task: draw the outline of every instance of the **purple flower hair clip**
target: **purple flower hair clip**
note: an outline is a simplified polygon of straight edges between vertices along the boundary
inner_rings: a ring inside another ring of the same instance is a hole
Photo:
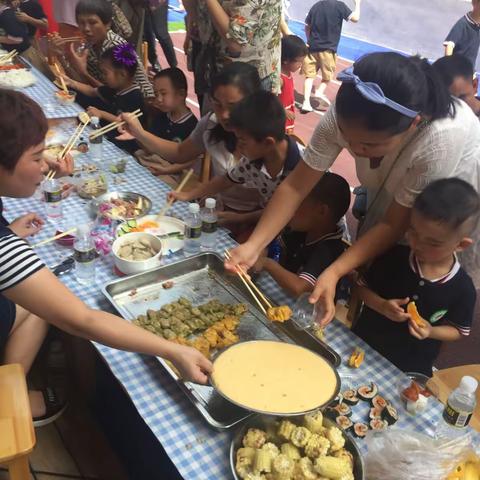
[[[116,61],[123,65],[127,67],[133,67],[137,62],[134,46],[130,43],[126,43],[115,47],[113,51],[113,56]]]

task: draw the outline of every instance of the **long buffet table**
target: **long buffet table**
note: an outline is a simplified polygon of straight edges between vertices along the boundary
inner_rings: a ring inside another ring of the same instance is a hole
[[[228,451],[232,435],[231,431],[220,432],[210,428],[155,358],[120,351],[95,343],[93,344],[130,397],[139,413],[163,447],[181,474],[186,479],[231,479]],[[428,410],[416,416],[409,416],[400,404],[397,388],[397,383],[402,374],[397,368],[358,338],[339,322],[335,321],[326,329],[326,341],[345,361],[356,345],[366,350],[366,359],[361,368],[354,370],[341,366],[339,372],[342,379],[342,389],[375,382],[383,396],[392,401],[401,415],[396,427],[432,434],[442,411],[442,405],[434,399],[430,401]],[[108,142],[104,142],[104,161],[128,158],[126,172],[121,175],[112,176],[111,180],[122,180],[121,184],[109,189],[140,192],[147,195],[153,202],[153,212],[158,211],[164,203],[169,187],[138,164],[124,152]],[[101,292],[101,287],[116,278],[111,256],[99,258],[96,273],[96,282],[88,286],[78,285],[72,272],[60,277],[65,284],[92,308],[113,311]],[[75,116],[81,109],[76,105],[66,107],[57,105],[53,95],[56,88],[40,73],[32,69],[38,81],[35,85],[23,90],[43,107],[48,118],[63,118]],[[4,199],[5,215],[12,219],[24,213],[33,211],[44,214],[44,206],[39,195],[26,199]],[[63,213],[70,223],[78,224],[89,220],[87,202],[73,194],[63,201]],[[72,253],[69,249],[51,243],[37,250],[47,265],[54,265]],[[263,275],[258,282],[263,291],[280,305],[291,302],[268,275]],[[220,231],[217,248],[220,253],[236,244],[224,231]],[[170,214],[181,218],[187,212],[186,203],[175,203]],[[48,222],[35,240],[39,241],[54,234],[55,227]],[[164,258],[166,264],[183,258],[183,252]],[[89,153],[78,156],[77,164],[90,163]],[[74,130],[74,122],[64,127],[66,135]],[[360,448],[365,452],[365,444],[359,440]],[[480,445],[477,435],[475,445]]]

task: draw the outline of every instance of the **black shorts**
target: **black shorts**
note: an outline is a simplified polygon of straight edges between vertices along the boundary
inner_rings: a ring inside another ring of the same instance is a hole
[[[0,294],[0,354],[3,352],[9,336],[14,324],[16,316],[16,307],[15,303],[9,300]]]

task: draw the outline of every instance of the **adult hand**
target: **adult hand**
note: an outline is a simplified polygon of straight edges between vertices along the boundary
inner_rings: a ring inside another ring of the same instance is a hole
[[[167,199],[170,203],[171,200],[172,202],[177,201],[187,201],[191,200],[191,198],[188,192],[178,192],[172,191],[167,194]]]
[[[182,379],[186,381],[190,381],[203,384],[207,383],[208,375],[213,371],[213,366],[211,362],[198,351],[191,347],[180,345],[178,345],[175,349],[170,359],[179,372]]]
[[[255,264],[261,252],[261,249],[247,241],[246,243],[242,244],[235,248],[230,250],[229,252],[231,256],[230,260],[226,260],[224,265],[226,269],[234,273],[237,273],[236,266],[238,265],[247,271]],[[221,212],[224,213],[232,213],[230,212]]]
[[[44,157],[44,159],[48,165],[50,169],[54,169],[56,173],[55,177],[58,178],[65,176],[73,175],[74,170],[74,161],[73,157],[69,154],[68,154],[62,158],[57,158],[56,160],[52,160]]]
[[[83,74],[87,74],[87,63],[88,49],[86,49],[80,53],[76,50],[73,43],[69,43],[69,51],[71,56],[70,58],[74,68],[78,73]]]
[[[414,337],[420,340],[426,339],[430,337],[432,329],[432,325],[428,322],[424,320],[421,326],[417,325],[414,321],[410,319],[408,323],[409,333]]]
[[[87,109],[87,112],[90,117],[96,117],[100,119],[102,119],[102,114],[103,112],[99,109],[95,107],[91,106],[90,105]]]
[[[323,327],[332,321],[335,315],[335,305],[334,301],[336,288],[339,278],[333,270],[327,268],[318,278],[313,291],[309,298],[310,304],[318,303],[317,308],[317,314],[316,323]]]
[[[34,235],[39,232],[44,224],[43,219],[39,217],[36,213],[29,213],[14,220],[8,227],[18,236],[22,238],[26,238],[30,236]]]
[[[291,120],[291,121],[295,120],[295,113],[289,110],[286,110],[286,116],[287,120]]]
[[[403,299],[391,299],[389,300],[385,299],[382,304],[382,308],[380,313],[392,321],[397,322],[404,322],[410,320],[410,315],[405,312],[404,305],[408,304],[410,299],[408,297]]]
[[[124,121],[125,123],[123,127],[121,127],[120,131],[122,134],[125,132],[131,135],[135,138],[140,137],[145,131],[140,122],[136,117],[134,117],[132,113],[122,113],[120,116],[120,120]]]

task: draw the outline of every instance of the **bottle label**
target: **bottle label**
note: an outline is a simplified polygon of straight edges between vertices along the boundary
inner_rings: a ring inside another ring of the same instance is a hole
[[[75,250],[74,253],[74,260],[79,263],[89,263],[95,260],[96,258],[96,252],[95,248],[87,251],[81,251]]]
[[[204,222],[206,221],[202,222],[202,232],[208,234],[217,232],[218,224],[215,220],[215,222]]]
[[[61,195],[61,191],[50,192],[44,191],[44,199],[46,203],[56,203],[60,202],[62,198]]]
[[[443,418],[445,422],[454,427],[461,428],[466,427],[469,423],[472,416],[472,412],[467,412],[459,411],[453,408],[447,401],[443,414]]]
[[[186,225],[185,228],[185,238],[188,239],[199,239],[201,236],[202,232],[202,228],[201,226],[195,227],[191,227]]]

